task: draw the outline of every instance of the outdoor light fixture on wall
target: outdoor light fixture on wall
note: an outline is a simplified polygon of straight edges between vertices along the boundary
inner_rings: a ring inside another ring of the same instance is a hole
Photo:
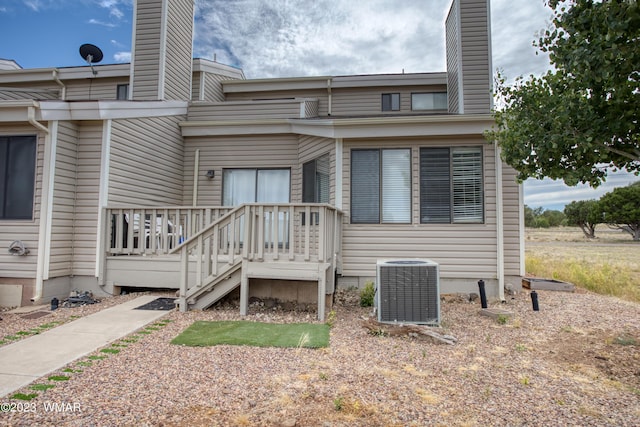
[[[206,174],[205,176],[209,179],[213,179],[215,175],[215,171],[213,170],[207,170]]]

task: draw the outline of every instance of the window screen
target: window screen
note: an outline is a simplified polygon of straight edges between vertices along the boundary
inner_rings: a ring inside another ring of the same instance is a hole
[[[330,157],[328,153],[324,155],[304,164],[303,165],[303,203],[329,203],[330,189]]]
[[[223,206],[237,206],[244,203],[266,202],[267,203],[288,203],[290,199],[290,169],[225,169],[223,172]]]
[[[474,223],[483,222],[484,218],[482,151],[481,147],[456,147],[452,148],[421,148],[420,153],[420,209],[421,223]]]
[[[36,136],[12,136],[10,137],[0,137],[0,219],[33,219],[33,207],[35,176],[36,154]]]
[[[432,93],[412,93],[411,98],[412,110],[446,110],[448,107],[447,92],[434,92]]]
[[[400,93],[389,93],[387,94],[382,94],[382,111],[400,111]]]
[[[351,223],[411,223],[411,149],[373,149],[371,150],[353,150],[351,155]]]

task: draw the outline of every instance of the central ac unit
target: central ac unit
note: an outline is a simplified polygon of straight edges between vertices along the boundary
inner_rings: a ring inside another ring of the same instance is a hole
[[[377,265],[377,286],[376,299],[379,322],[398,322],[424,324],[440,324],[439,267],[437,263],[424,259],[393,259],[391,260],[378,260]]]

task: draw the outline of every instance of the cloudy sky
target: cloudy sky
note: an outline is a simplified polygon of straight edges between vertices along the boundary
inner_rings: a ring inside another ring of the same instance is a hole
[[[242,68],[247,78],[385,73],[445,71],[444,40],[444,23],[450,0],[196,0],[196,16],[194,55]],[[131,48],[132,0],[0,0],[0,58],[12,59],[25,68],[84,65],[76,50],[82,43],[92,43],[101,47],[105,54],[104,63],[129,62]],[[510,81],[517,76],[544,73],[548,68],[548,58],[537,54],[531,44],[537,33],[547,27],[551,14],[541,0],[491,0],[493,69],[501,69]],[[559,210],[571,200],[597,198],[615,186],[626,185],[639,177],[622,174],[613,176],[596,191],[589,188],[567,188],[564,184],[548,181],[528,181],[525,185],[525,204]]]

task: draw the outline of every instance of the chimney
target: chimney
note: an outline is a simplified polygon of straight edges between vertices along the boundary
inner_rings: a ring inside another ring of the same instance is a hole
[[[132,100],[191,100],[191,92],[194,10],[194,0],[136,0],[134,4],[133,34],[132,47],[130,90]]]
[[[475,114],[490,113],[493,104],[491,92],[492,84],[492,73],[489,0],[453,0],[446,22],[446,49],[448,84],[449,112],[455,114]]]

